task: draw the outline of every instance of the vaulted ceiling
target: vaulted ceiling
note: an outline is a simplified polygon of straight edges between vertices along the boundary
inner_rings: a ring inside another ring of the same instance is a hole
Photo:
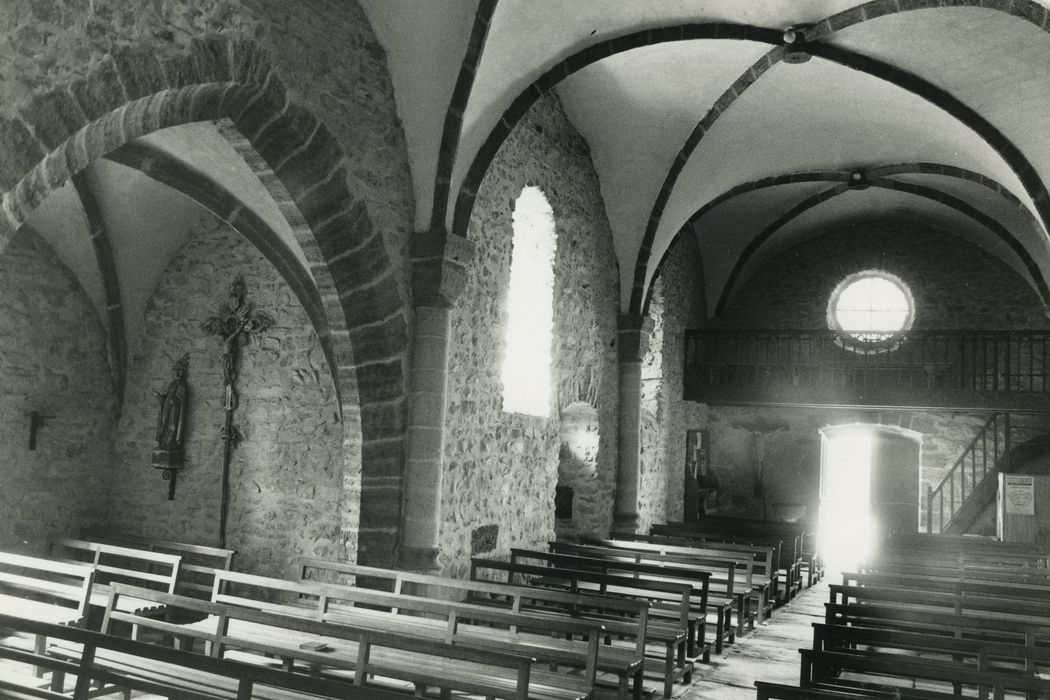
[[[606,204],[621,271],[621,308],[628,313],[642,312],[650,283],[669,244],[681,235],[695,236],[703,256],[711,313],[765,260],[806,237],[858,219],[914,217],[974,241],[1018,270],[1050,304],[1049,198],[1045,184],[1050,176],[1050,39],[1049,0],[876,0],[866,3],[855,0],[575,0],[566,3],[549,0],[361,0],[386,51],[408,145],[416,197],[417,230],[441,226],[462,236],[478,182],[500,142],[535,100],[551,90],[558,95],[575,127],[588,141]]]

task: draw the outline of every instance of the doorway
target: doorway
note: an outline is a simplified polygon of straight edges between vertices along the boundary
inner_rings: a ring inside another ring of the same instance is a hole
[[[895,426],[868,424],[852,424],[822,429],[819,536],[827,567],[838,572],[847,571],[874,555],[880,538],[892,532],[918,532],[922,434]]]
[[[858,563],[866,560],[872,552],[876,535],[871,512],[871,479],[874,433],[870,428],[862,426],[846,426],[821,430],[822,442],[819,531],[819,539],[827,568],[834,573],[851,570]]]

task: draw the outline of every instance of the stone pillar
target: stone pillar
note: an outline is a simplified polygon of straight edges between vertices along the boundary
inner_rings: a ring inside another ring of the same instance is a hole
[[[653,328],[652,319],[636,315],[622,314],[618,319],[619,407],[618,462],[616,493],[613,530],[619,534],[633,534],[637,531],[641,465],[640,454],[641,440],[642,362],[647,351]]]
[[[443,467],[443,452],[447,398],[447,369],[450,309],[464,287],[467,267],[473,252],[473,244],[464,237],[448,235],[444,230],[415,234],[412,245],[412,283],[415,327],[412,343],[408,440],[408,457],[405,474],[405,491],[399,563],[402,567],[429,572],[436,568],[441,518],[441,491]]]

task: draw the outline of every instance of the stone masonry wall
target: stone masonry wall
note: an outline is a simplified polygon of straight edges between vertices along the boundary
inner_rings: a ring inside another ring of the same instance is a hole
[[[131,348],[125,410],[119,425],[109,525],[113,530],[210,544],[218,541],[223,447],[221,433],[224,423],[221,339],[205,334],[200,324],[227,302],[230,282],[239,275],[245,279],[247,300],[273,317],[276,323],[242,351],[237,387],[240,399],[233,419],[243,438],[233,455],[230,474],[231,492],[227,545],[237,550],[237,569],[268,575],[288,575],[290,558],[299,555],[345,559],[340,533],[345,459],[341,446],[342,431],[330,373],[308,318],[292,292],[264,257],[228,226],[200,210],[197,232],[167,267],[146,309],[146,333],[140,347]],[[158,406],[154,392],[165,389],[174,362],[185,353],[190,355],[188,374],[189,402],[185,468],[179,473],[175,501],[167,501],[167,484],[150,464]]]
[[[682,374],[684,363],[684,329],[701,327],[704,320],[704,288],[699,253],[692,238],[681,238],[673,247],[654,282],[649,314],[654,323],[652,338],[642,366],[643,396],[641,462],[641,485],[639,493],[639,532],[646,532],[652,524],[682,519],[686,430],[706,427],[706,406],[682,400]]]
[[[0,513],[0,549],[45,554],[51,540],[99,525],[106,512],[105,486],[112,458],[115,400],[102,328],[94,307],[70,271],[39,236],[24,227],[0,256],[0,384]],[[28,450],[30,411],[51,416],[37,434],[36,450]]]
[[[198,83],[219,84],[232,76],[253,86],[265,85],[264,99],[254,101],[237,126],[274,168],[318,239],[305,241],[308,250],[328,259],[339,300],[329,295],[330,313],[346,315],[354,348],[343,339],[336,351],[357,380],[360,397],[344,440],[365,465],[359,482],[345,486],[351,499],[364,492],[360,516],[361,548],[370,562],[390,564],[398,537],[406,423],[407,342],[410,319],[407,249],[415,216],[407,152],[384,52],[359,5],[352,0],[304,0],[296,3],[265,0],[168,0],[144,3],[137,0],[96,0],[92,2],[10,0],[0,8],[0,190],[11,189],[10,216],[22,221],[49,190],[104,152],[116,147],[123,135],[156,119],[214,118],[216,89],[195,87]],[[132,99],[161,94],[147,109],[120,109]],[[46,174],[16,184],[50,152]],[[348,545],[355,546],[358,518],[344,524]],[[7,217],[0,219],[0,251],[8,239]],[[196,89],[192,100],[169,88]],[[63,149],[63,144],[76,133],[76,148]],[[103,123],[80,128],[96,118]]]
[[[910,224],[874,224],[824,235],[791,249],[762,267],[746,284],[718,322],[721,327],[760,328],[826,328],[827,301],[836,285],[849,274],[868,268],[884,269],[901,277],[911,289],[916,304],[915,329],[1028,329],[1049,327],[1032,288],[1008,266],[976,247],[949,234]],[[867,411],[826,408],[801,409],[714,407],[710,409],[712,466],[721,480],[720,511],[728,514],[776,518],[774,503],[806,502],[810,516],[815,516],[818,499],[821,427],[859,422],[902,427],[922,433],[921,493],[927,483],[936,486],[984,422],[988,414],[959,411]],[[765,491],[765,508],[755,487],[761,465]]]
[[[897,275],[909,286],[916,305],[914,329],[1023,329],[1050,328],[1034,290],[1012,268],[980,248],[950,234],[914,224],[882,223],[866,225],[831,233],[800,244],[761,267],[742,287],[718,322],[721,327],[754,328],[827,328],[827,304],[833,290],[847,275],[867,269],[881,269]]]
[[[440,564],[445,573],[464,574],[471,550],[471,533],[481,526],[499,525],[494,554],[506,553],[511,546],[539,546],[554,536],[554,499],[559,459],[559,409],[581,400],[597,407],[600,444],[593,478],[577,485],[575,509],[593,514],[593,521],[575,523],[577,531],[607,532],[611,525],[616,464],[617,366],[616,362],[617,266],[604,207],[586,143],[570,125],[557,99],[553,95],[539,102],[502,147],[480,189],[468,236],[478,245],[464,293],[452,311],[451,320]],[[501,369],[511,249],[513,205],[525,185],[535,185],[545,193],[553,209],[557,235],[554,300],[554,346],[552,350],[552,404],[549,419],[502,413]]]

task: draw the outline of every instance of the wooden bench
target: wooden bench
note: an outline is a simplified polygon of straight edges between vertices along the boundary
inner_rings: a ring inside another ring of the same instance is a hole
[[[959,697],[962,690],[969,687],[980,693],[991,691],[999,699],[1006,690],[1028,693],[1045,693],[1050,691],[1050,681],[1024,669],[1024,662],[1039,653],[1022,645],[996,644],[895,630],[871,629],[814,623],[814,645],[812,649],[802,649],[800,684],[803,688],[863,688],[880,679],[904,680],[914,685],[920,682],[937,686],[923,688],[927,697]],[[1003,659],[1022,664],[1021,669],[1003,666]]]
[[[178,555],[151,552],[143,550],[66,538],[55,542],[52,547],[52,557],[72,563],[91,566],[95,571],[95,578],[88,604],[97,610],[103,610],[109,602],[110,583],[117,582],[129,583],[145,588],[173,593],[178,579],[181,559]],[[129,597],[124,597],[121,602],[130,610],[150,610],[150,615],[165,615],[164,609],[145,602],[138,602]]]
[[[825,624],[901,630],[908,631],[920,629],[927,633],[974,640],[1005,641],[1034,646],[1050,646],[1050,628],[1035,621],[1028,622],[1004,619],[998,616],[930,609],[911,609],[889,604],[868,603],[864,604],[829,604],[825,605]]]
[[[630,551],[635,560],[690,566],[711,571],[710,589],[712,596],[708,603],[714,603],[717,598],[730,598],[736,603],[738,610],[738,633],[742,633],[744,623],[753,628],[754,622],[767,620],[772,612],[772,602],[775,598],[774,580],[769,575],[768,556],[765,562],[753,556],[754,548],[749,547],[738,550],[675,545],[643,540],[609,539],[592,539],[579,544],[555,542],[550,544],[551,551],[580,554],[594,556],[598,553],[608,555]]]
[[[219,572],[217,576],[212,602],[221,605],[273,613],[286,617],[306,618],[332,626],[349,625],[355,628],[432,640],[463,647],[526,655],[551,666],[551,670],[533,671],[529,688],[529,697],[555,699],[589,697],[595,685],[599,644],[606,633],[604,626],[594,621],[568,619],[511,611],[485,606],[437,600],[358,587],[311,581],[290,581],[234,572]],[[240,634],[265,640],[274,636],[274,630],[255,628],[237,630]],[[638,660],[625,660],[630,675],[637,671]],[[208,625],[207,621],[183,626],[188,629],[199,629]]]
[[[91,531],[86,531],[79,539],[84,541],[115,545],[154,552],[177,555],[181,557],[179,572],[174,591],[177,594],[209,599],[211,595],[215,571],[230,571],[235,550],[126,534]]]
[[[695,636],[696,630],[690,601],[692,586],[685,582],[651,581],[590,571],[583,571],[561,568],[557,572],[557,580],[552,580],[550,567],[476,557],[471,559],[471,579],[489,581],[496,577],[502,578],[510,585],[528,587],[535,590],[562,589],[572,592],[587,591],[606,597],[614,597],[642,601],[651,606],[647,634],[663,652],[660,656],[665,682],[664,691],[669,689],[668,678],[672,684],[680,678],[688,682],[691,675],[691,666],[688,640]],[[651,659],[647,659],[646,668],[651,669]]]
[[[927,575],[933,574],[945,577],[955,577],[965,580],[977,581],[1030,583],[1036,585],[1050,584],[1050,570],[1035,568],[1028,568],[932,563],[913,559],[897,560],[880,557],[865,563],[858,567],[860,572],[879,572]]]
[[[778,574],[783,580],[783,594],[781,602],[786,602],[801,590],[802,584],[801,572],[804,568],[817,573],[818,577],[823,575],[823,561],[816,544],[815,536],[803,527],[787,523],[777,523],[747,519],[709,516],[699,521],[686,523],[680,522],[653,525],[650,531],[652,535],[694,538],[698,535],[712,541],[719,539],[725,542],[745,544],[757,544],[776,547]]]
[[[220,604],[119,584],[113,584],[103,623],[103,634],[117,621],[142,632],[149,631],[202,641],[207,654],[190,654],[184,649],[163,651],[184,656],[186,663],[174,667],[166,656],[152,657],[160,648],[150,644],[146,653],[129,653],[121,649],[95,649],[92,665],[108,675],[95,675],[119,688],[133,688],[154,683],[177,688],[176,698],[204,691],[205,697],[270,697],[267,690],[257,686],[275,679],[282,688],[305,691],[318,679],[310,676],[325,670],[326,688],[334,688],[334,697],[355,697],[360,690],[369,698],[367,685],[381,684],[391,689],[425,692],[429,688],[520,700],[528,698],[532,660],[525,656],[457,647],[453,645],[270,612]],[[132,612],[121,612],[120,598],[125,596],[173,609],[185,609],[205,619],[192,625],[179,625]],[[231,690],[245,690],[202,673],[219,660],[262,678],[246,695],[230,695]],[[55,658],[82,663],[85,656],[78,644],[56,643],[48,651]],[[51,690],[60,691],[64,683],[62,669],[55,669]]]
[[[761,681],[755,681],[756,693],[756,700],[920,700],[925,700],[925,696],[920,693],[915,693],[906,688],[898,688],[894,690],[860,689],[820,689],[812,687],[803,688],[784,684]]]
[[[941,592],[963,595],[991,596],[1002,599],[1016,599],[1018,604],[1022,604],[1026,600],[1045,601],[1050,600],[1050,582],[1035,584],[1023,582],[971,580],[955,576],[944,576],[937,574],[931,574],[879,572],[843,572],[843,585],[882,587],[890,587],[900,590],[915,590]]]
[[[942,592],[919,589],[902,589],[889,586],[853,586],[830,584],[830,604],[858,603],[862,604],[875,603],[913,610],[939,610],[958,613],[965,612],[977,615],[993,616],[1020,624],[1036,623],[1050,626],[1050,601],[1028,599],[1021,604],[1011,599],[1004,600],[993,596],[982,596],[965,592]]]
[[[73,626],[85,626],[89,600],[95,573],[92,567],[5,552],[0,552],[0,614],[56,625]],[[35,638],[35,649],[37,654],[43,654],[46,646],[46,636],[38,634]],[[43,669],[38,667],[36,675],[42,675]]]
[[[691,567],[675,567],[538,551],[512,548],[510,552],[510,562],[515,563],[535,563],[548,568],[547,575],[542,579],[534,579],[533,584],[561,586],[568,579],[562,573],[562,569],[628,576],[640,581],[685,583],[691,586],[687,653],[690,658],[709,658],[709,646],[706,640],[707,613],[712,608],[718,611],[716,618],[718,639],[727,634],[731,624],[732,604],[727,601],[720,606],[709,603],[709,592],[710,572]]]
[[[512,611],[598,621],[606,628],[606,644],[599,646],[597,671],[615,674],[618,696],[623,700],[632,694],[637,700],[643,696],[642,677],[648,633],[649,603],[641,601],[472,580],[456,579],[412,572],[355,565],[310,558],[299,558],[294,561],[299,580],[337,581],[365,587],[378,586],[397,595],[411,595],[483,605],[495,605]],[[685,676],[688,683],[692,667],[688,664],[688,673],[677,673],[675,651],[680,645],[684,661],[685,633],[677,633],[666,647],[672,673],[665,676],[665,689],[670,695],[670,683]]]
[[[784,543],[780,538],[762,536],[734,535],[697,532],[678,532],[674,535],[662,530],[647,536],[646,541],[660,544],[719,550],[739,554],[747,553],[754,559],[754,573],[768,577],[771,582],[770,601],[779,606],[789,601],[801,587],[799,583],[801,562],[793,558],[792,549],[785,549]]]

